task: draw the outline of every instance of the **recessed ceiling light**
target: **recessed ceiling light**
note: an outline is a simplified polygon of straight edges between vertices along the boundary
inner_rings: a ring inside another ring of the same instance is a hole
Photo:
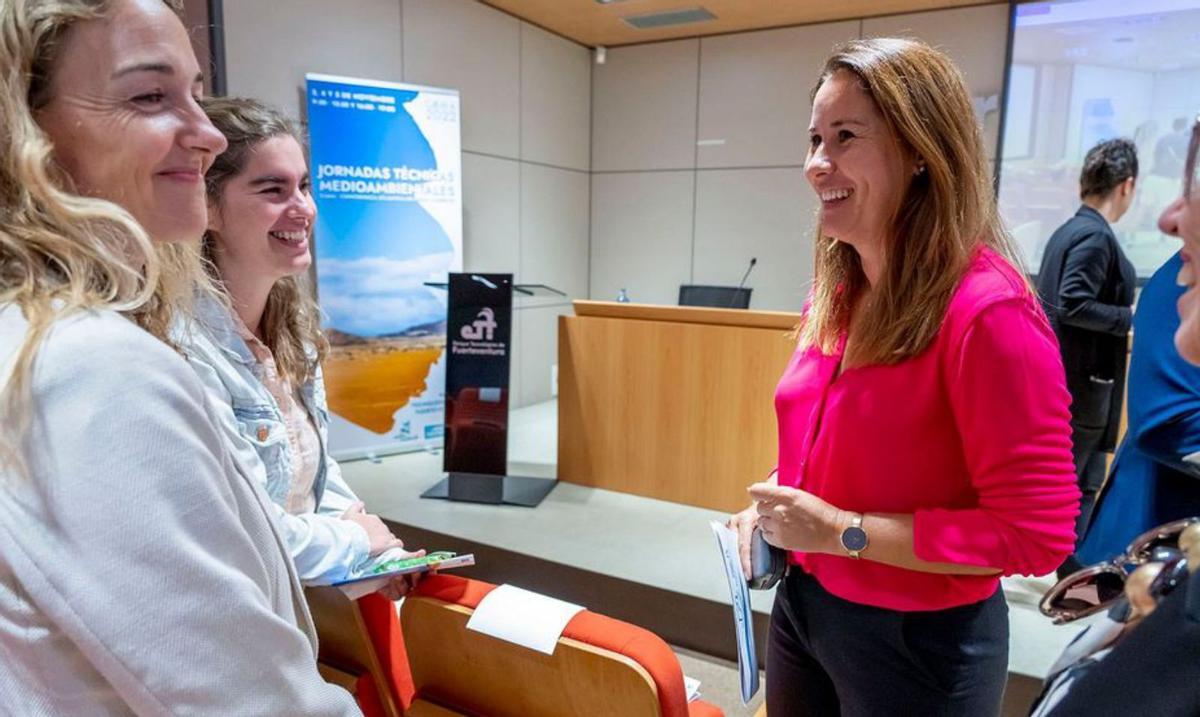
[[[701,7],[662,11],[632,16],[627,16],[620,18],[636,29],[648,29],[708,21],[716,19],[715,15],[706,9]]]

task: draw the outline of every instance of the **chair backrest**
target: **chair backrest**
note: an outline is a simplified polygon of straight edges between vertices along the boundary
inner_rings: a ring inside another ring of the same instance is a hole
[[[694,306],[733,309],[749,309],[752,288],[748,287],[716,286],[702,285],[680,285],[678,305],[683,306]]]
[[[400,717],[413,698],[413,690],[403,638],[393,602],[376,593],[352,601],[335,586],[307,587],[305,593],[318,633],[319,647],[319,666],[326,679],[352,690],[367,717]],[[348,677],[355,678],[355,685],[345,684]]]
[[[584,610],[571,620],[551,657],[465,628],[477,604],[495,586],[454,576],[426,577],[404,604],[400,613],[416,692],[414,709],[427,702],[457,711],[501,717],[620,715],[632,717],[686,717],[688,707],[678,660],[665,642],[645,629]]]

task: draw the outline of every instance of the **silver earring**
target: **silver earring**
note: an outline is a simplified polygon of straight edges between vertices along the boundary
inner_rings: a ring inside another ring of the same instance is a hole
[[[920,175],[924,173],[926,169],[925,165],[920,165],[915,169],[914,174],[916,175]]]

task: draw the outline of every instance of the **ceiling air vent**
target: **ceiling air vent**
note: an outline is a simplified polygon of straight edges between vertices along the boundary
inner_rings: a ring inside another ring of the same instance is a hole
[[[675,10],[623,17],[625,22],[637,29],[651,29],[707,21],[716,19],[716,15],[703,8],[698,7],[687,9]]]

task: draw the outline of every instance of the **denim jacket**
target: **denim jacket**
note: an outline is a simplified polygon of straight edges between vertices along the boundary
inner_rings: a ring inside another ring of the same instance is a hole
[[[338,464],[328,455],[328,411],[320,367],[312,379],[299,387],[299,397],[317,430],[321,454],[313,489],[317,509],[312,513],[292,515],[283,508],[292,479],[294,459],[281,409],[261,379],[263,369],[239,333],[232,313],[218,302],[206,297],[199,299],[195,320],[177,326],[174,338],[201,379],[236,457],[257,479],[271,499],[301,580],[307,584],[326,584],[344,579],[369,558],[369,540],[364,528],[340,517],[358,499],[343,479]]]

